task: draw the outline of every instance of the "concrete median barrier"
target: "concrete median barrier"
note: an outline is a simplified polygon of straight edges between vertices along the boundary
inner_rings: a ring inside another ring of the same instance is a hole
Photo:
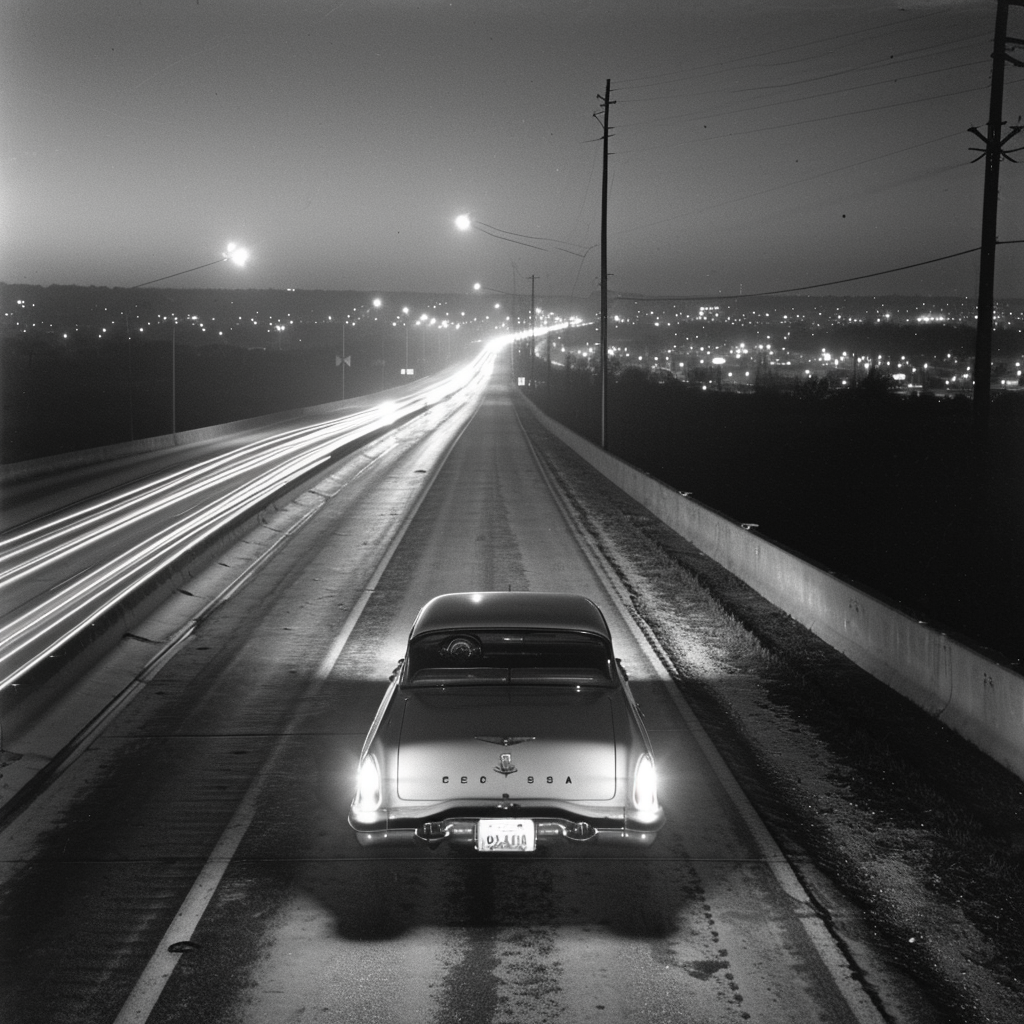
[[[9,484],[137,455],[216,440],[290,422],[304,422],[312,417],[338,415],[366,405],[370,400],[379,400],[379,396],[373,395],[315,407],[272,414],[240,421],[236,421],[109,445],[73,451],[45,457],[0,465],[0,484]]]

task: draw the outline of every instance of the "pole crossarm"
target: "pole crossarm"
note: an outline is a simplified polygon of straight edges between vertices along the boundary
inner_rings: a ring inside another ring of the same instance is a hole
[[[1003,147],[1024,129],[1024,125],[1013,126],[1005,135],[1000,137],[995,147],[1000,158],[1016,162],[1009,154],[1021,151],[1024,146],[1008,150]],[[989,151],[988,136],[976,127],[971,127],[967,130],[976,136],[985,144],[984,148],[976,147],[968,147],[971,152],[979,152],[980,155],[970,162],[976,163],[985,158]],[[1020,66],[1024,67],[1024,62]]]
[[[1004,59],[1017,67],[1024,67],[1024,61],[1013,56],[1008,52],[1004,52]],[[1007,36],[1006,43],[1024,46],[1024,39],[1020,39]]]

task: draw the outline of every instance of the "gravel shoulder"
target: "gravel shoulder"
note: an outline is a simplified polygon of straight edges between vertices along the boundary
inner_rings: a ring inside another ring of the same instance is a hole
[[[817,896],[823,909],[851,906],[857,927],[834,922],[841,941],[878,951],[890,968],[916,981],[919,999],[896,1010],[893,1019],[950,1022],[1018,1022],[1024,1017],[1024,783],[920,709],[868,675],[686,542],[546,432],[519,402],[523,422],[545,466],[567,494],[580,527],[593,537],[632,595],[636,611],[659,642],[682,691],[808,889]]]

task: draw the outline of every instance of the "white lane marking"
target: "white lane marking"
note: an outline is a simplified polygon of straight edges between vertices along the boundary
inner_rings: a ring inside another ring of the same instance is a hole
[[[196,929],[254,816],[256,805],[265,784],[290,737],[294,734],[301,713],[298,709],[285,728],[260,771],[254,779],[185,899],[122,1007],[113,1024],[144,1024],[149,1018],[181,955],[170,952],[169,947],[177,943],[189,942]],[[301,710],[333,669],[383,574],[453,449],[475,414],[474,410],[446,449],[396,531],[389,545],[330,648],[323,658],[297,706]]]

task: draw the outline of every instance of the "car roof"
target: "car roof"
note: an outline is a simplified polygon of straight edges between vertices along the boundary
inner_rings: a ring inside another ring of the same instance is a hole
[[[593,601],[576,594],[497,591],[454,593],[437,596],[422,607],[415,620],[410,635],[411,639],[428,632],[444,630],[526,629],[544,629],[588,632],[612,641],[604,615]]]

